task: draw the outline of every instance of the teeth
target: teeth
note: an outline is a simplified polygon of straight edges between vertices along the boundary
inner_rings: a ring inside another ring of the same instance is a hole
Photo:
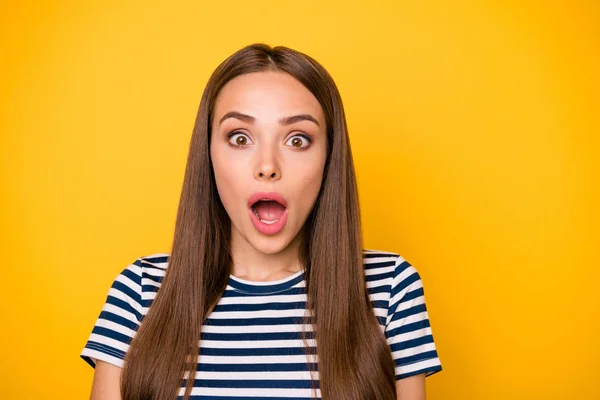
[[[253,212],[260,221],[266,224],[272,224],[278,221],[278,220],[271,221],[263,220],[260,217],[257,212],[254,208],[252,208]]]

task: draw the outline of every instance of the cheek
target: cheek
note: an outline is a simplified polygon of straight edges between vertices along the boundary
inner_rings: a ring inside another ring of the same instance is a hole
[[[301,206],[308,211],[311,209],[319,193],[323,177],[323,164],[317,161],[317,162],[309,164],[310,168],[305,167],[296,169],[297,173],[293,178],[298,184],[299,191],[298,195],[301,200]]]
[[[212,158],[213,162],[213,169],[218,192],[221,200],[228,214],[230,215],[235,206],[236,199],[239,199],[240,183],[239,176],[233,164],[231,163],[224,162],[222,157],[215,153],[215,157]]]

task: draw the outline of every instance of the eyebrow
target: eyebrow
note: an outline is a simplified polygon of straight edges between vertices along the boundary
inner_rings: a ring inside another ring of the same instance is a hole
[[[290,125],[297,122],[305,120],[314,122],[318,126],[320,126],[319,122],[314,117],[309,114],[301,114],[285,117],[279,119],[279,123],[283,125]],[[235,111],[230,111],[225,114],[219,121],[219,125],[225,120],[229,118],[233,118],[252,124],[255,122],[255,118],[249,115],[245,114]]]

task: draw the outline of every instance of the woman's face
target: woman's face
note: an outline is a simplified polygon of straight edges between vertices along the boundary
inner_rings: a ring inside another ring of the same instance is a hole
[[[218,94],[213,115],[210,152],[219,196],[232,222],[232,239],[244,241],[258,251],[267,254],[275,254],[285,249],[296,238],[312,209],[319,193],[322,181],[327,149],[325,120],[322,108],[312,93],[298,81],[287,73],[269,71],[245,74],[237,77],[228,82]]]

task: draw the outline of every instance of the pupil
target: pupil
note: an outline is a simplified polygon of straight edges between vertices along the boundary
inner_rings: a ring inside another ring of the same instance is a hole
[[[236,141],[237,141],[238,144],[241,145],[245,144],[245,138],[241,136],[239,136]]]
[[[301,142],[299,138],[294,138],[292,144],[293,142],[293,146],[297,147],[302,144],[301,143]]]

